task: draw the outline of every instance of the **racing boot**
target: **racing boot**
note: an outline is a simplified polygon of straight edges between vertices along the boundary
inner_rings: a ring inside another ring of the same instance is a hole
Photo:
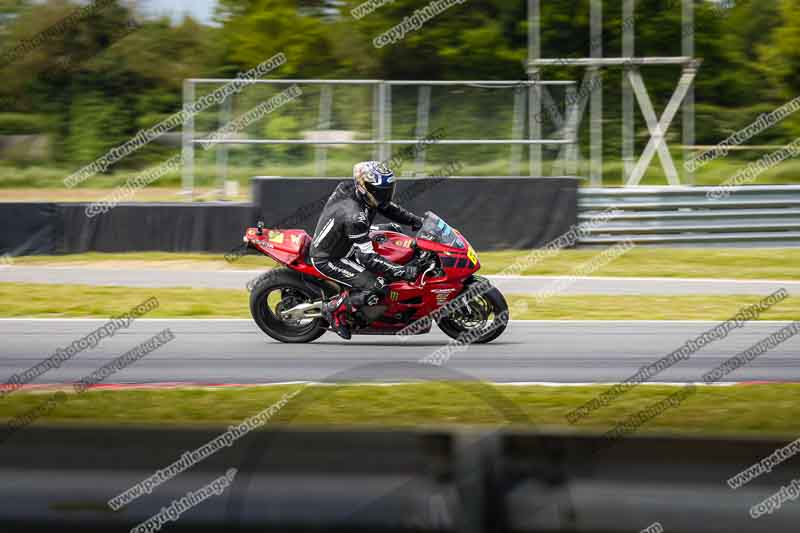
[[[349,304],[349,293],[346,291],[339,296],[324,304],[321,311],[323,317],[340,337],[346,340],[351,339],[351,333],[347,323],[347,316]]]

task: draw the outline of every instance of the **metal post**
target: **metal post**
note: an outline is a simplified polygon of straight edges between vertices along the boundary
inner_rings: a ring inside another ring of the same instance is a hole
[[[694,153],[690,147],[695,145],[695,111],[694,84],[689,89],[684,100],[682,125],[683,131],[683,161],[687,162]],[[695,46],[694,36],[695,32],[694,11],[694,5],[693,0],[683,0],[682,11],[682,55],[694,58]],[[694,185],[695,181],[695,174],[684,166],[685,182],[690,185]]]
[[[529,140],[542,139],[542,119],[541,115],[542,109],[542,86],[538,84],[533,84],[528,87],[528,110]],[[543,176],[542,161],[542,146],[538,144],[529,144],[529,175],[535,177]],[[536,69],[531,75],[530,80],[538,79],[540,70]]]
[[[373,86],[372,95],[373,104],[372,107],[372,139],[381,139],[382,117],[383,117],[381,104],[382,98],[382,94],[381,83],[379,82]],[[379,143],[373,146],[373,159],[377,160],[381,160],[382,147]]]
[[[540,0],[528,0],[528,61],[540,59],[541,55],[540,12]],[[542,107],[541,92],[542,86],[537,83],[529,86],[528,91],[528,106],[529,140],[542,139],[541,113]],[[530,144],[529,149],[529,176],[543,176],[542,165],[542,146],[537,144]],[[529,79],[537,82],[541,80],[540,70],[537,68],[529,71]]]
[[[602,73],[598,67],[590,67],[592,86],[590,116],[590,182],[593,187],[601,187],[603,180],[603,131],[602,126],[603,86]],[[575,150],[580,150],[577,146]]]
[[[378,129],[379,151],[377,159],[381,161],[385,161],[388,160],[387,151],[388,146],[385,142],[387,139],[387,126],[386,122],[387,116],[386,108],[387,100],[387,93],[388,87],[384,82],[380,82],[378,86]]]
[[[417,139],[423,139],[428,135],[431,93],[431,86],[427,85],[423,85],[419,87],[418,95],[417,118],[416,135]],[[419,147],[415,151],[415,176],[426,176],[425,170],[426,152],[427,144]]]
[[[525,92],[520,88],[515,88],[514,92],[513,109],[511,138],[514,140],[519,140],[523,139],[525,118]],[[516,144],[511,144],[510,173],[511,177],[520,175],[520,167],[522,152],[522,145]]]
[[[384,122],[384,136],[385,140],[390,141],[392,137],[392,91],[391,85],[387,84],[386,83],[385,88],[384,96],[386,100],[384,104],[384,111],[385,115]],[[392,146],[387,142],[385,145],[385,152],[382,160],[389,160],[392,156]]]
[[[580,155],[578,148],[578,119],[574,121],[570,120],[566,120],[565,134],[564,138],[569,139],[572,143],[563,147],[564,152],[563,163],[559,168],[563,169],[560,173],[570,176],[576,176],[577,172],[578,162]],[[571,86],[566,89],[566,95],[565,116],[570,117],[578,117],[579,109],[581,104],[578,100],[578,94],[574,86]]]
[[[218,181],[217,188],[218,199],[225,199],[225,182],[227,178],[228,156],[228,144],[223,144],[220,146],[215,144]],[[232,96],[229,96],[223,100],[219,110],[218,127],[222,128],[229,124],[231,118]]]
[[[528,61],[540,59],[541,55],[540,14],[540,0],[528,0],[528,6],[527,4],[528,14]]]
[[[190,201],[192,200],[194,180],[194,118],[192,114],[188,113],[183,125],[182,146],[183,167],[182,180],[182,189],[184,194],[187,195]],[[188,110],[189,106],[193,105],[195,98],[195,89],[192,80],[184,80],[183,87],[183,96],[184,110]]]
[[[591,94],[593,75],[591,69],[587,69],[577,94],[575,85],[570,85],[567,89],[564,125],[561,131],[561,138],[571,142],[562,146],[553,167],[553,175],[569,174],[570,170],[576,167],[577,163],[572,163],[580,158],[579,141],[578,134],[581,122],[587,106],[587,95]]]
[[[590,137],[590,182],[592,186],[597,187],[602,186],[603,145],[602,124],[602,82],[600,69],[596,67],[590,67],[591,78]],[[592,46],[591,56],[595,58],[601,58],[603,53],[602,38],[602,0],[592,0],[591,4],[590,29]],[[575,152],[580,152],[577,144]]]
[[[331,126],[332,90],[331,85],[323,85],[321,88],[320,97],[318,119],[317,130],[329,130]],[[316,176],[325,176],[326,171],[327,153],[327,149],[325,145],[317,145],[315,148],[315,172]]]
[[[632,88],[629,81],[629,74],[630,66],[624,66],[622,74],[622,112],[623,116],[622,137],[623,183],[629,180],[635,164],[634,159],[635,144],[634,135],[634,102]],[[634,57],[635,53],[635,0],[623,0],[623,26],[622,53],[623,57]]]

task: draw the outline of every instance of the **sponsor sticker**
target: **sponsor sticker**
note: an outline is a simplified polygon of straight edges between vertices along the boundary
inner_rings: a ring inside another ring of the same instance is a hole
[[[452,288],[450,289],[437,289],[430,291],[435,294],[437,305],[442,305],[447,302],[450,296],[456,289]]]
[[[271,230],[269,232],[268,240],[273,243],[282,244],[284,240],[284,236],[283,232],[279,231]]]

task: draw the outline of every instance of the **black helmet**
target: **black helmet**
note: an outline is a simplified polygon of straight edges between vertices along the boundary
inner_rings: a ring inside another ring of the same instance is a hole
[[[354,164],[353,175],[355,186],[356,194],[361,201],[374,208],[386,204],[392,200],[395,189],[395,177],[393,171],[380,162],[376,161],[366,161]]]

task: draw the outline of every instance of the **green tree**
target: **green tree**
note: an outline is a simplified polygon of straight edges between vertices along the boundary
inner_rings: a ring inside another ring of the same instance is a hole
[[[793,98],[800,94],[800,3],[796,0],[780,0],[779,20],[769,39],[760,41],[757,55],[754,54],[754,61],[761,59],[765,65],[765,72],[779,89],[781,96],[785,98],[789,97]]]
[[[295,2],[287,0],[221,0],[216,19],[222,24],[220,35],[221,49],[224,53],[224,73],[229,76],[253,67],[279,52],[286,54],[287,63],[279,67],[273,76],[288,77],[299,75],[303,77],[336,77],[337,65],[331,53],[333,43],[329,23],[324,20],[320,12],[300,10]]]

